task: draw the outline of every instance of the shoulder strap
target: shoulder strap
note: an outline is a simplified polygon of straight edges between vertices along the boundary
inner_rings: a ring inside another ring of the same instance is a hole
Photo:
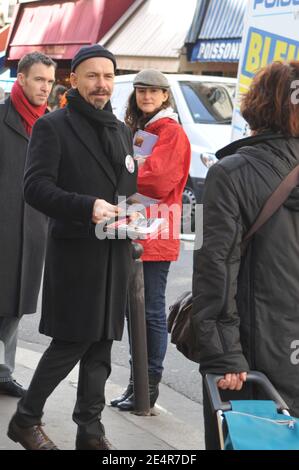
[[[246,248],[249,241],[252,237],[271,217],[283,204],[288,198],[291,192],[299,183],[299,165],[297,165],[283,180],[276,189],[267,200],[253,225],[243,238],[241,251],[244,252]]]

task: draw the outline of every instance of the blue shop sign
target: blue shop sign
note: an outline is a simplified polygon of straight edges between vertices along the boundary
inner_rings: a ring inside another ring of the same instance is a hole
[[[238,62],[240,58],[241,44],[241,39],[229,39],[221,40],[200,40],[193,48],[191,56],[191,62]]]

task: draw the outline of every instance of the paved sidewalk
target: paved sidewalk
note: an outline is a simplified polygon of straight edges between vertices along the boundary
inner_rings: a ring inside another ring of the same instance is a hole
[[[140,417],[128,412],[123,412],[109,406],[104,407],[103,419],[107,436],[117,450],[198,450],[204,448],[202,406],[190,400],[161,383],[160,394],[156,408],[159,414],[151,417]],[[74,449],[76,426],[71,417],[75,399],[78,368],[76,367],[54,392],[47,402],[43,419],[46,423],[46,431],[59,448],[65,450]],[[0,395],[0,450],[22,450],[21,446],[8,439],[6,435],[7,426],[10,418],[16,409],[17,399]],[[18,348],[17,355],[15,376],[24,386],[28,385],[40,357],[42,353],[23,348]],[[128,378],[128,369],[113,364],[112,373],[106,387],[106,399],[107,403],[118,395],[126,387]]]

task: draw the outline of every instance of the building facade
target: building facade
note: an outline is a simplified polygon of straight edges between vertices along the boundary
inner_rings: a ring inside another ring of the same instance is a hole
[[[186,71],[194,73],[229,76],[237,76],[238,64],[240,57],[242,37],[244,25],[244,19],[247,6],[248,0],[198,0],[196,11],[190,30],[185,42],[187,53],[187,62],[184,66]]]

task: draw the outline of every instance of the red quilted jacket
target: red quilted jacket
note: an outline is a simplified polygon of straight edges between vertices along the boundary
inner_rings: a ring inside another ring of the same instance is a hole
[[[159,136],[159,138],[153,149],[151,156],[147,158],[143,166],[139,167],[138,178],[138,191],[147,196],[159,199],[160,203],[169,207],[175,204],[177,209],[173,214],[170,210],[168,219],[169,227],[169,239],[160,239],[146,240],[142,241],[144,248],[143,261],[174,261],[178,259],[180,244],[179,238],[182,201],[182,194],[189,175],[189,171],[191,155],[191,149],[189,141],[181,125],[177,122],[177,118],[171,108],[159,112],[147,125],[145,129],[146,131]]]

